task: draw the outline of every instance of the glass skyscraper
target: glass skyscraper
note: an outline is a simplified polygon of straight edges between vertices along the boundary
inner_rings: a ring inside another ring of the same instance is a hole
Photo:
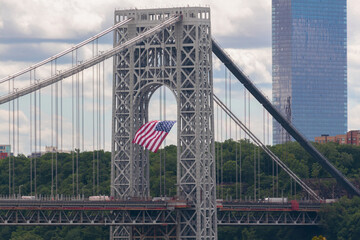
[[[314,141],[315,136],[345,134],[347,130],[347,11],[346,0],[272,0],[272,52],[273,102],[308,140]],[[290,137],[274,119],[273,130],[273,143],[277,144],[289,141]]]

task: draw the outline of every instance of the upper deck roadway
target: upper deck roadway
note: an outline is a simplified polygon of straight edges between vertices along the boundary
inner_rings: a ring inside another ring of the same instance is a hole
[[[176,224],[177,209],[188,210],[194,209],[194,206],[189,205],[184,201],[179,200],[161,201],[152,201],[134,200],[122,201],[118,200],[104,201],[74,200],[70,201],[18,200],[9,199],[7,200],[0,200],[0,225],[120,225],[172,225]],[[299,202],[281,203],[247,202],[231,202],[223,202],[218,204],[218,225],[318,225],[320,220],[318,216],[321,205],[320,203]]]

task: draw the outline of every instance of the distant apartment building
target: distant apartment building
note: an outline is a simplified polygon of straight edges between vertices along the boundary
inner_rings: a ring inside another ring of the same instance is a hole
[[[28,155],[28,158],[38,158],[46,154],[47,153],[71,153],[71,151],[67,150],[56,149],[58,148],[54,146],[45,146],[45,151],[41,152],[34,152],[30,154],[32,155]]]
[[[346,144],[360,146],[360,130],[351,130],[353,131],[349,131],[345,134],[333,136],[326,135],[318,136],[320,137],[315,137],[315,142],[322,144],[324,143],[331,142],[335,142],[341,144]]]
[[[0,145],[0,159],[5,159],[7,157],[12,155],[11,152],[11,145]]]

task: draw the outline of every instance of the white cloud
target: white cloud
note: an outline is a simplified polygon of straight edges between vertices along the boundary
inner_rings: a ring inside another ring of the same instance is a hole
[[[105,20],[105,16],[94,9],[99,9],[100,7],[105,10],[106,4],[100,6],[100,2],[96,3],[96,1],[72,1],[68,0],[62,1],[48,1],[44,0],[34,1],[29,1],[21,0],[19,1],[3,0],[3,4],[2,8],[8,10],[2,13],[8,26],[5,23],[5,29],[7,26],[7,31],[11,32],[15,35],[25,36],[35,38],[67,38],[76,36],[90,32],[97,32],[101,29],[101,25]]]
[[[255,0],[250,1],[244,0],[240,0],[236,1],[214,1],[210,4],[212,8],[211,11],[212,15],[213,33],[214,35],[225,36],[254,36],[259,37],[265,34],[270,33],[271,29],[271,1]]]
[[[255,49],[225,49],[230,55],[233,60],[237,63],[246,75],[250,76],[253,81],[258,84],[263,83],[272,83],[271,70],[271,48],[257,48]]]
[[[358,44],[359,46],[360,42],[360,33],[359,29],[358,24],[360,21],[360,13],[359,2],[356,0],[349,0],[348,3],[347,12],[348,16],[347,20],[348,24],[348,40],[349,46]]]
[[[360,85],[359,77],[360,73],[360,43],[358,44],[353,44],[348,47],[348,128],[352,130],[356,129],[360,129]]]
[[[349,113],[350,111],[348,122],[348,126],[349,130],[359,130],[360,128],[360,106],[359,99],[356,99],[359,101],[349,102]]]
[[[120,2],[113,0],[100,1],[94,0],[83,1],[81,0],[45,1],[47,0],[32,1],[20,0],[16,1],[8,0],[2,0],[2,11],[0,10],[5,22],[6,33],[9,33],[14,36],[23,36],[35,38],[70,38],[85,34],[98,32],[103,28],[113,23],[113,12],[115,8],[147,8],[170,7],[177,7],[172,2],[160,0],[153,1],[141,0],[135,2],[129,1],[124,1]],[[190,0],[186,0],[177,5],[183,7],[188,5],[193,6],[210,6],[212,13],[213,34],[219,36],[253,36],[257,37],[264,32],[269,35],[269,31],[271,15],[271,6],[270,1],[257,0],[249,1],[244,0],[236,1],[220,1],[202,0],[196,1]]]

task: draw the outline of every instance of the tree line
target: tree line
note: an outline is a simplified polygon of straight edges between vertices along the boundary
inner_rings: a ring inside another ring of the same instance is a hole
[[[272,159],[256,146],[247,140],[235,141],[231,139],[221,142],[215,142],[215,158],[217,169],[217,197],[226,199],[245,198],[254,199],[254,189],[260,181],[261,190],[257,192],[257,198],[271,197],[275,194],[300,199],[307,195],[298,188],[295,195],[295,185],[284,171],[279,170],[274,187],[274,165]],[[349,199],[343,198],[336,203],[321,210],[322,222],[322,227],[219,227],[219,239],[311,239],[315,237],[324,236],[328,239],[360,239],[360,198]],[[110,175],[111,153],[102,151],[97,152],[83,152],[71,154],[61,153],[57,154],[58,170],[58,193],[66,195],[72,195],[74,191],[87,197],[93,195],[110,195]],[[337,185],[334,179],[296,142],[290,142],[269,147],[289,168],[314,189],[326,198],[338,197],[344,193],[341,187]],[[109,239],[109,231],[106,227],[0,227],[0,239]],[[156,154],[150,152],[150,195],[154,197],[162,195],[172,196],[176,194],[177,146],[171,145],[159,150]],[[340,145],[335,143],[319,144],[313,144],[344,174],[359,187],[360,165],[360,147],[348,145]],[[30,161],[34,167],[34,160],[22,155],[14,158],[14,192],[24,195],[30,195]],[[55,163],[55,154],[47,153],[37,159],[37,192],[43,195],[50,195],[52,178],[51,173]],[[9,165],[8,159],[2,159],[0,163],[0,194],[4,196],[9,194]],[[76,191],[76,176],[72,173],[77,158],[79,163],[78,191]],[[167,164],[164,169],[164,158]],[[164,179],[166,185],[164,189]]]

